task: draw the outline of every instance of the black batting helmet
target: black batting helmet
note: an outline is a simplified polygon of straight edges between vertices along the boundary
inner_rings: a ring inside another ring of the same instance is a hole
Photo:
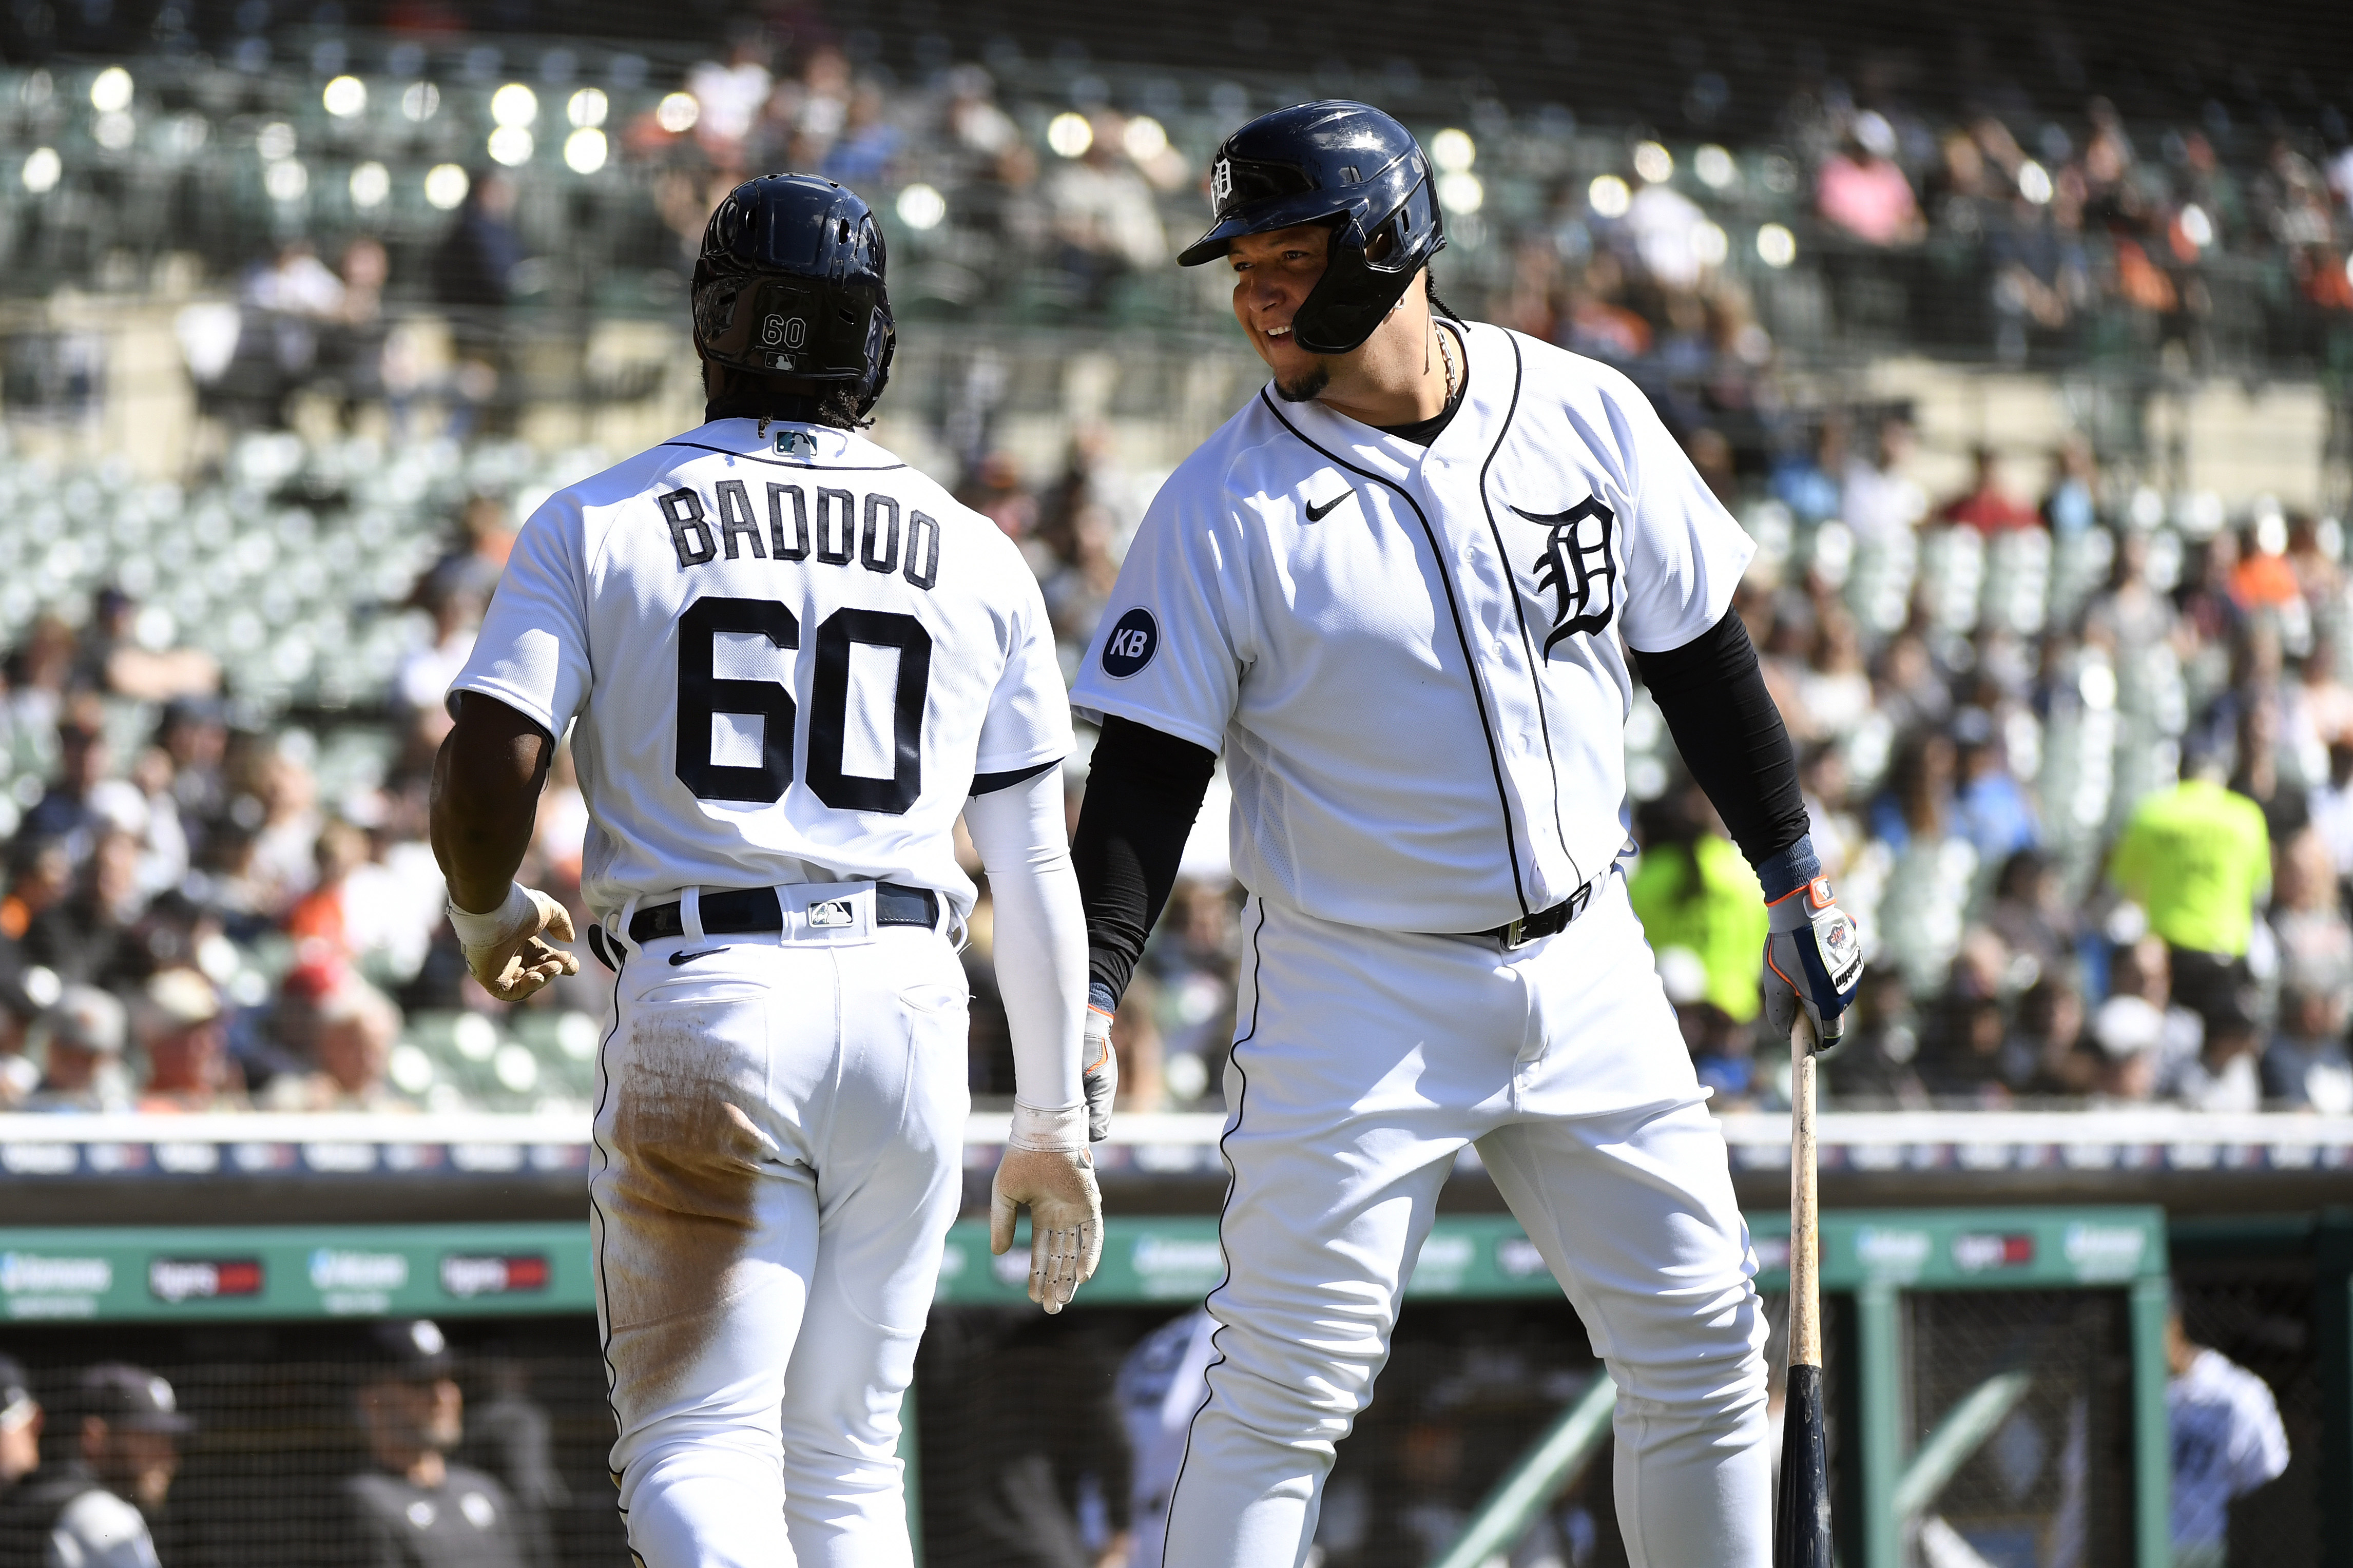
[[[1413,278],[1446,242],[1426,153],[1409,132],[1391,116],[1366,103],[1324,100],[1275,110],[1249,122],[1230,135],[1216,153],[1210,185],[1217,224],[1178,257],[1180,265],[1194,266],[1224,256],[1236,237],[1311,223],[1334,222],[1326,270],[1302,303],[1293,320],[1294,341],[1313,353],[1345,353],[1361,345],[1402,296]]]
[[[691,303],[696,346],[712,363],[753,374],[816,382],[850,384],[862,418],[884,388],[896,340],[885,284],[885,247],[871,210],[855,193],[834,182],[801,174],[772,174],[746,181],[725,196],[709,221],[692,279]]]

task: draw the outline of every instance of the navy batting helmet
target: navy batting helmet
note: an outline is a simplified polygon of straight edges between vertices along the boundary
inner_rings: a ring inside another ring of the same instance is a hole
[[[885,243],[870,207],[855,193],[833,182],[807,175],[773,174],[747,181],[730,193],[711,216],[692,277],[691,305],[696,345],[706,360],[741,371],[812,382],[850,384],[861,418],[884,388],[896,341],[885,285]]]
[[[1378,109],[1347,100],[1323,100],[1281,109],[1253,120],[1230,135],[1214,155],[1211,189],[1217,223],[1177,258],[1182,266],[1197,265],[1224,256],[1236,237],[1307,224],[1334,223],[1326,270],[1300,306],[1293,321],[1293,338],[1311,353],[1345,353],[1361,345],[1403,295],[1414,276],[1446,242],[1426,154],[1407,128]]]

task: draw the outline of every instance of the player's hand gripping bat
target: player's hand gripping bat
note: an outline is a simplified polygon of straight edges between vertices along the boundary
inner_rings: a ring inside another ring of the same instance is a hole
[[[1826,879],[1818,878],[1772,905],[1763,986],[1768,1018],[1792,1052],[1791,1219],[1788,1266],[1788,1343],[1782,1447],[1773,1546],[1773,1568],[1832,1568],[1832,1552],[1823,1402],[1823,1362],[1819,1295],[1819,1218],[1815,1128],[1817,1054],[1835,1048],[1844,1033],[1843,1013],[1859,983],[1863,963],[1853,923],[1836,904]]]

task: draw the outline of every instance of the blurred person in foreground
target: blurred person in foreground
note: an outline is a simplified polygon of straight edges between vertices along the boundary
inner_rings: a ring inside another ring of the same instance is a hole
[[[0,1568],[159,1568],[150,1523],[162,1513],[179,1467],[178,1440],[195,1426],[180,1411],[172,1384],[149,1371],[122,1363],[103,1363],[82,1373],[46,1436],[42,1464],[0,1499]]]
[[[2272,872],[2270,835],[2262,809],[2253,801],[2224,787],[2220,758],[2212,752],[2186,752],[2178,785],[2148,795],[2134,809],[2110,858],[2109,876],[2118,890],[2146,911],[2148,926],[2168,946],[2172,997],[2199,1015],[2210,1032],[2247,1014],[2242,994],[2250,983],[2246,964],[2257,902],[2269,888]]]
[[[2187,1336],[2178,1302],[2168,1318],[2166,1349],[2169,1374],[2166,1398],[2171,1442],[2172,1479],[2171,1533],[2174,1568],[2225,1568],[2232,1503],[2284,1474],[2291,1455],[2274,1394],[2261,1377]]]
[[[519,1513],[505,1489],[491,1475],[448,1461],[464,1435],[464,1404],[445,1336],[429,1319],[375,1324],[363,1351],[371,1363],[357,1390],[355,1405],[371,1467],[347,1479],[342,1489],[354,1526],[354,1541],[342,1568],[543,1568],[529,1558]]]

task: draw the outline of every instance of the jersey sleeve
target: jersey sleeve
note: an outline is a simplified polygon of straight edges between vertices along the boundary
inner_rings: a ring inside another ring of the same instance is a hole
[[[1218,752],[1223,751],[1228,722],[1239,700],[1240,671],[1250,659],[1234,593],[1247,572],[1237,536],[1178,501],[1174,493],[1188,478],[1181,469],[1155,499],[1135,537],[1071,690],[1071,705],[1082,712],[1122,717]]]
[[[1037,583],[1022,566],[1008,574],[1020,599],[1005,667],[992,693],[980,733],[974,771],[977,774],[1013,773],[1065,758],[1072,748],[1070,710],[1049,616]]]
[[[1625,528],[1625,598],[1622,628],[1628,645],[1640,652],[1662,652],[1683,647],[1711,629],[1726,611],[1756,546],[1709,489],[1644,395],[1629,382],[1605,389],[1627,443],[1629,477],[1634,481],[1633,514]]]
[[[450,686],[449,702],[461,691],[477,691],[504,702],[559,738],[587,696],[592,678],[586,610],[586,597],[582,516],[575,501],[560,493],[533,514],[518,536],[466,666]]]

